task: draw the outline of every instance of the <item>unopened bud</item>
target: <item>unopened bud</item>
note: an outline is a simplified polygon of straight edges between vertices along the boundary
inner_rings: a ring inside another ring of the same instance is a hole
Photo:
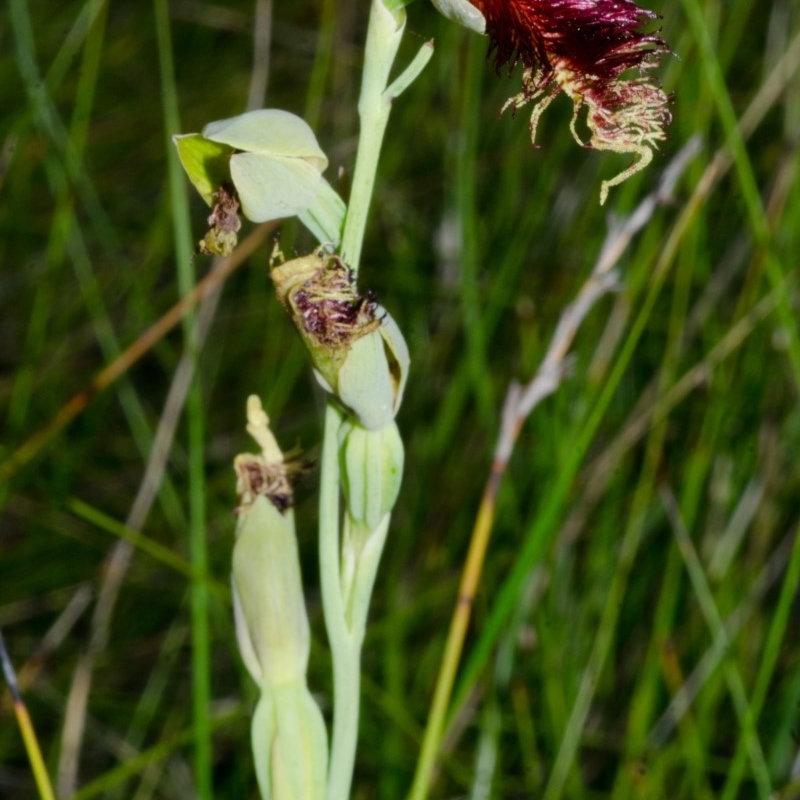
[[[343,425],[341,437],[341,470],[344,494],[351,523],[366,535],[375,530],[385,515],[391,512],[396,501],[402,479],[404,452],[402,441],[396,424],[393,422],[380,430],[368,430],[357,424]]]
[[[303,595],[297,544],[292,510],[282,514],[265,496],[259,495],[247,510],[243,510],[240,515],[233,555],[232,577],[237,636],[244,661],[253,678],[263,688],[305,677],[310,645],[308,619]]]

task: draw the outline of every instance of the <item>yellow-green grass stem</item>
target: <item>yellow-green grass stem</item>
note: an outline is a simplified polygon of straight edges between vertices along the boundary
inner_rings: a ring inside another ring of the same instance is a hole
[[[448,707],[477,589],[494,523],[497,495],[506,465],[505,461],[495,460],[484,492],[472,532],[469,549],[458,592],[456,604],[452,618],[425,731],[420,755],[408,800],[423,800],[426,796],[435,765],[443,733]]]
[[[12,696],[14,710],[37,788],[41,800],[56,800],[42,755],[32,722],[19,690],[14,669],[6,649],[2,633],[0,631],[0,657],[4,674]]]

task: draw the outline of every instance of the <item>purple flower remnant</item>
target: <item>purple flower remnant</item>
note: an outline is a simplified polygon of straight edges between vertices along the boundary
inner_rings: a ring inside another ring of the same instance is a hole
[[[343,359],[352,343],[357,339],[378,329],[381,325],[374,293],[370,292],[360,295],[356,288],[351,271],[338,256],[329,253],[321,246],[313,254],[272,267],[271,274],[280,300],[290,313],[299,332],[311,348],[329,350],[329,357]]]
[[[324,344],[332,346],[347,346],[355,339],[377,329],[381,323],[376,314],[376,303],[373,292],[367,292],[363,297],[358,294],[349,268],[338,257],[332,256],[327,265],[294,292],[293,304],[300,313],[306,330]]]
[[[609,189],[645,167],[652,159],[652,150],[665,136],[665,128],[670,122],[669,98],[655,81],[649,80],[645,73],[658,65],[662,55],[671,51],[663,39],[641,29],[659,15],[641,8],[629,0],[471,0],[485,17],[490,47],[498,71],[507,65],[510,72],[518,63],[522,63],[522,91],[507,101],[504,108],[518,109],[529,103],[533,104],[530,125],[531,137],[534,142],[540,116],[561,91],[569,96],[575,106],[570,128],[577,142],[583,146],[636,156],[634,163],[613,178],[602,183],[600,202],[605,203]],[[585,142],[576,129],[579,114],[586,107],[585,121],[591,137]],[[639,70],[639,76],[622,77],[630,70]]]

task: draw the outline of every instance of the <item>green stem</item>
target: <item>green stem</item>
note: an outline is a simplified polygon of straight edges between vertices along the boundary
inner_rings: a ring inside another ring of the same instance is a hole
[[[334,684],[334,709],[327,793],[327,800],[343,800],[349,796],[353,770],[358,728],[360,679],[359,668],[361,637],[356,638],[348,628],[341,586],[339,519],[339,429],[344,418],[333,403],[329,402],[326,411],[321,467],[319,536],[320,575],[324,614],[333,660]]]
[[[326,410],[320,472],[319,538],[320,576],[324,615],[329,636],[337,639],[346,627],[344,621],[344,606],[341,593],[340,558],[339,553],[339,485],[338,436],[343,417],[341,413],[333,402],[329,400]]]
[[[326,800],[345,800],[350,794],[357,742],[360,692],[360,655],[363,638],[363,625],[351,630],[347,622],[347,610],[344,603],[341,570],[339,495],[340,488],[339,459],[339,430],[344,417],[330,401],[326,411],[321,470],[319,536],[320,576],[325,622],[333,659],[334,707]],[[359,104],[361,131],[350,199],[342,239],[342,256],[355,274],[357,270],[381,146],[390,111],[390,101],[384,94],[389,74],[404,28],[404,16],[395,17],[377,0],[373,0],[367,36],[363,81]]]
[[[389,74],[397,52],[405,25],[405,14],[401,11],[397,16],[386,9],[381,0],[373,0],[372,4],[365,48],[365,57],[362,86],[358,107],[360,122],[360,137],[342,242],[342,257],[356,276],[358,269],[367,217],[374,185],[380,151],[391,108],[391,97],[385,93]]]
[[[389,525],[390,515],[386,515],[365,541],[357,545],[357,553],[349,547],[355,543],[345,526],[344,543],[340,542],[339,527],[339,430],[344,418],[333,403],[329,403],[326,413],[321,469],[320,510],[320,570],[324,613],[332,654],[334,677],[334,712],[327,794],[327,800],[343,800],[349,796],[353,773],[357,743],[360,699],[360,659],[371,595]],[[353,555],[354,563],[348,577],[342,575],[342,550]]]
[[[344,416],[331,401],[326,410],[321,472],[319,537],[321,584],[325,621],[333,659],[334,707],[326,800],[345,800],[350,794],[358,735],[360,682],[360,657],[371,594],[389,524],[388,513],[356,556],[357,561],[345,587],[342,580],[342,548],[344,539],[340,535],[339,493],[340,489],[339,458],[339,432]],[[389,11],[382,0],[372,1],[366,42],[362,87],[359,100],[360,136],[349,203],[342,236],[341,256],[356,276],[382,143],[394,98],[407,88],[432,56],[432,46],[426,44],[398,78],[387,88],[390,73],[405,27],[404,10]]]
[[[360,138],[353,178],[352,190],[343,232],[342,257],[356,275],[358,270],[366,222],[375,180],[380,152],[393,101],[416,79],[433,55],[433,42],[426,42],[399,77],[387,87],[388,76],[405,28],[405,11],[393,13],[387,10],[380,0],[374,0],[370,20],[365,51],[364,75],[358,108],[360,119]]]
[[[347,642],[343,640],[334,660],[334,682],[335,696],[334,719],[326,800],[345,800],[349,797],[353,776],[357,743],[360,701],[360,661],[361,643]]]

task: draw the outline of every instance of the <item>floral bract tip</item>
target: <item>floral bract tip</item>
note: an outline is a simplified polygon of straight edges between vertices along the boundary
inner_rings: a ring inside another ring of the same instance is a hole
[[[661,55],[670,52],[665,40],[643,30],[643,26],[657,18],[658,14],[642,9],[630,0],[472,0],[485,18],[491,53],[498,71],[507,65],[510,71],[521,61],[523,71],[521,92],[509,100],[504,107],[520,108],[529,103],[533,104],[530,127],[534,142],[539,118],[559,92],[564,91],[574,103],[574,112],[570,127],[575,140],[583,146],[637,156],[632,166],[601,185],[601,204],[605,201],[609,189],[646,166],[652,158],[652,150],[665,136],[665,128],[671,120],[668,97],[658,84],[643,74],[658,65]],[[589,138],[586,142],[576,129],[579,115],[585,106]],[[639,76],[624,76],[630,70],[639,70]]]

